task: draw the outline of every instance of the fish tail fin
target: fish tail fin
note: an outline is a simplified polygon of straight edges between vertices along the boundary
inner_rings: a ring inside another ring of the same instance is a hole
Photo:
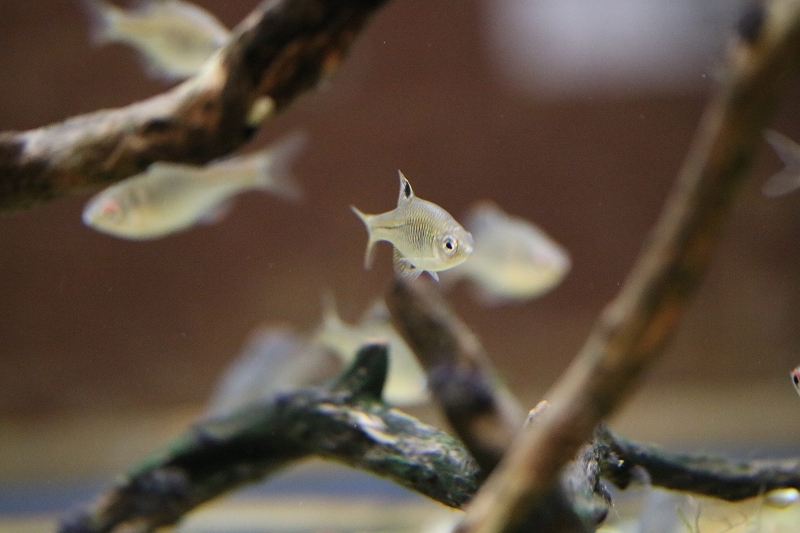
[[[772,176],[766,181],[762,187],[762,191],[765,196],[772,197],[781,196],[800,188],[800,146],[789,138],[773,130],[765,130],[763,134],[768,143],[772,146],[778,156],[784,164],[785,168]]]
[[[89,19],[90,29],[90,38],[92,42],[97,45],[102,45],[116,40],[117,34],[117,23],[121,12],[120,8],[110,4],[103,0],[79,0],[85,11]]]
[[[291,167],[295,159],[308,142],[308,136],[303,132],[293,132],[282,139],[266,150],[252,157],[255,168],[255,183],[257,188],[263,189],[289,200],[301,200],[304,195],[302,189],[292,172]]]
[[[371,224],[371,220],[375,215],[369,215],[362,212],[356,207],[351,205],[350,208],[356,214],[366,227],[368,234],[368,241],[367,243],[364,261],[364,267],[366,270],[370,270],[373,260],[374,245],[376,241],[373,236]]]

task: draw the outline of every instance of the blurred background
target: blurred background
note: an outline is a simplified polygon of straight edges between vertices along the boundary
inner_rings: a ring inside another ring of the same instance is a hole
[[[216,380],[257,325],[281,323],[309,331],[320,322],[322,290],[332,289],[344,320],[355,321],[391,281],[390,246],[380,244],[374,269],[361,268],[367,233],[348,205],[373,213],[390,210],[396,202],[396,169],[402,169],[420,196],[440,204],[458,218],[478,199],[490,198],[510,213],[534,221],[570,252],[573,266],[564,283],[542,298],[526,303],[486,308],[464,284],[447,293],[455,309],[478,334],[496,365],[525,403],[533,407],[577,353],[601,308],[616,294],[656,218],[689,145],[744,0],[604,0],[464,0],[456,3],[404,0],[391,2],[374,17],[329,85],[306,96],[264,127],[246,150],[260,148],[295,128],[309,132],[310,144],[294,166],[307,198],[293,204],[262,193],[245,193],[224,221],[152,242],[125,242],[82,226],[80,213],[92,191],[0,218],[0,500],[87,480],[104,480],[184,428],[202,410]],[[762,197],[760,185],[782,165],[765,143],[696,300],[665,355],[613,424],[627,435],[687,449],[725,449],[753,455],[800,450],[800,401],[789,382],[789,371],[800,362],[800,192],[776,199]],[[0,3],[0,130],[30,129],[97,109],[122,106],[164,91],[167,86],[146,76],[135,51],[120,45],[96,47],[90,43],[87,18],[79,3],[56,0],[7,0]],[[771,127],[800,141],[800,84],[791,85]],[[242,0],[198,1],[232,28],[256,3]],[[439,420],[434,408],[412,411],[427,420]],[[9,503],[3,512],[21,512]]]

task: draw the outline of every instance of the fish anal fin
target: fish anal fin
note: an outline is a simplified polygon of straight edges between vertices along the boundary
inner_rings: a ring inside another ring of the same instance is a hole
[[[393,252],[393,260],[394,270],[397,276],[406,280],[411,280],[415,279],[423,272],[415,266],[409,259],[405,257],[395,248]]]

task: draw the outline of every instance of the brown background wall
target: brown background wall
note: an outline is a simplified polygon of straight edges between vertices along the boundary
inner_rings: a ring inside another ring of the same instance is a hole
[[[421,196],[441,204],[458,217],[477,198],[492,198],[508,211],[537,222],[572,253],[574,268],[563,285],[545,298],[523,305],[484,309],[462,285],[451,296],[455,307],[476,330],[515,389],[534,399],[543,393],[578,350],[596,314],[618,289],[656,216],[689,143],[711,83],[710,78],[684,90],[541,99],[512,90],[503,83],[487,51],[483,3],[406,0],[390,3],[372,22],[329,87],[308,96],[263,129],[253,147],[261,146],[296,127],[308,131],[312,142],[296,167],[308,199],[299,206],[254,193],[242,197],[229,217],[220,224],[148,243],[129,243],[90,231],[79,220],[88,194],[67,198],[33,210],[0,218],[0,418],[25,418],[62,413],[155,408],[203,403],[217,375],[233,357],[251,329],[262,322],[284,321],[305,329],[317,325],[321,290],[333,288],[345,318],[354,320],[385,287],[391,276],[388,246],[381,247],[376,269],[365,273],[361,267],[366,232],[347,207],[353,203],[369,213],[391,209],[396,197],[396,170],[401,167]],[[647,378],[651,386],[674,382],[741,387],[744,395],[752,382],[774,380],[789,390],[787,372],[800,362],[800,193],[775,200],[760,196],[760,183],[780,165],[765,148],[708,277],[666,358]],[[124,105],[164,90],[162,84],[146,79],[133,52],[118,45],[95,49],[88,42],[85,18],[77,3],[56,0],[0,1],[0,130],[32,128],[98,108]],[[774,128],[800,140],[800,104],[796,84],[775,116]],[[251,0],[201,2],[231,27],[249,11]]]

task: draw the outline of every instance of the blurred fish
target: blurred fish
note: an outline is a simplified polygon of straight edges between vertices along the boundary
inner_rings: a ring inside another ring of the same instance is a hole
[[[482,300],[489,304],[524,300],[540,296],[553,288],[561,282],[571,268],[571,261],[566,251],[533,223],[507,214],[492,202],[482,201],[474,205],[467,217],[465,225],[474,237],[475,248],[469,260],[449,271],[445,281],[452,281],[459,278],[466,278],[474,284]]]
[[[449,213],[434,203],[416,197],[408,181],[399,170],[400,190],[397,206],[394,210],[376,215],[365,214],[352,205],[351,210],[364,222],[368,232],[368,241],[365,256],[365,268],[369,269],[372,262],[374,244],[378,241],[388,241],[395,247],[394,258],[395,270],[401,277],[416,278],[422,271],[426,271],[438,281],[436,272],[451,268],[465,261],[473,249],[473,238]]]
[[[98,43],[119,42],[131,46],[140,52],[150,75],[168,80],[184,79],[198,73],[205,62],[221,47],[227,43],[231,33],[216,17],[198,6],[181,0],[142,0],[135,9],[125,10],[102,0],[81,0],[91,19],[93,40]]]
[[[796,391],[800,394],[800,366],[797,366],[791,373],[791,379]]]
[[[123,238],[135,240],[155,239],[185,229],[199,222],[217,222],[229,209],[233,196],[247,190],[264,190],[288,198],[298,198],[301,192],[289,172],[290,164],[305,142],[304,136],[294,133],[266,150],[213,162],[205,166],[160,162],[153,163],[145,172],[126,179],[100,192],[89,201],[83,211],[83,222],[99,231]]]
[[[800,187],[800,146],[789,138],[779,133],[772,130],[765,130],[763,135],[767,141],[773,148],[786,167],[772,176],[766,181],[762,187],[762,191],[765,196],[774,197],[787,194],[795,190]]]
[[[369,340],[382,339],[389,343],[389,371],[383,395],[387,402],[396,405],[410,405],[422,403],[428,400],[425,373],[412,351],[391,324],[385,305],[382,301],[373,306],[362,318],[357,325],[351,325],[342,321],[338,314],[332,295],[326,293],[323,297],[323,315],[321,324],[314,335],[314,342],[336,354],[345,365],[351,363],[357,350]]]
[[[218,382],[206,411],[206,416],[210,418],[225,416],[254,403],[272,398],[276,394],[318,384],[332,376],[336,368],[336,363],[331,356],[304,337],[287,329],[278,327],[256,331],[252,334],[246,346],[230,365]]]

